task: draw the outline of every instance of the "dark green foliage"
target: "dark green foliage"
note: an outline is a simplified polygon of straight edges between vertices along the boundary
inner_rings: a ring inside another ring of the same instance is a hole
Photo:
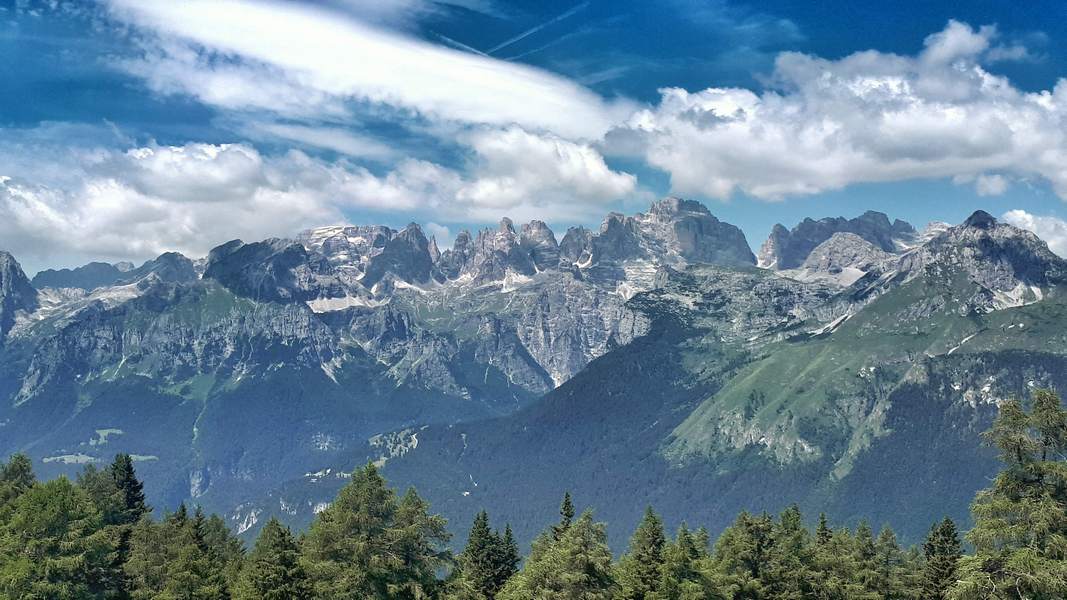
[[[922,596],[933,600],[942,600],[948,598],[948,592],[956,584],[958,564],[963,552],[955,523],[947,517],[943,521],[934,524],[923,545],[925,562],[922,573]]]
[[[108,469],[85,468],[76,485],[64,478],[36,483],[29,461],[17,455],[0,468],[4,500],[0,507],[0,598],[154,600],[344,599],[399,600],[893,600],[1049,600],[1067,598],[1067,413],[1053,392],[1038,391],[1029,412],[1018,402],[1006,402],[987,437],[999,450],[1006,467],[973,504],[976,526],[968,535],[976,553],[964,557],[956,524],[947,517],[933,526],[921,548],[902,549],[893,530],[886,526],[876,535],[865,520],[854,530],[834,528],[823,513],[810,531],[798,506],[789,506],[777,517],[741,513],[709,550],[710,536],[704,527],[693,533],[685,524],[668,540],[661,517],[649,507],[631,539],[627,552],[613,565],[603,523],[594,522],[589,510],[576,519],[569,492],[561,503],[559,520],[538,537],[523,569],[511,527],[494,531],[484,510],[475,517],[465,548],[454,561],[445,546],[449,538],[443,517],[431,514],[428,505],[413,489],[398,498],[373,465],[357,470],[329,508],[323,510],[300,542],[278,520],[270,519],[249,555],[220,517],[182,506],[154,522],[128,456],[120,455]]]
[[[0,507],[13,500],[30,488],[36,480],[32,468],[32,464],[27,455],[19,453],[11,456],[7,463],[0,463]]]
[[[553,531],[553,537],[558,541],[570,526],[575,515],[575,511],[571,497],[570,492],[566,492],[561,503],[560,510],[561,519],[558,525],[554,526]]]
[[[753,516],[747,513],[742,513],[731,527],[727,528],[720,537],[715,547],[712,560],[713,567],[720,576],[721,584],[734,598],[762,598],[764,593],[766,570],[770,561],[773,523],[769,515]]]
[[[707,569],[707,552],[699,547],[694,535],[690,532],[684,523],[671,543],[664,545],[663,558],[660,568],[660,577],[654,592],[644,597],[659,600],[690,600],[720,598],[712,579],[712,572]]]
[[[763,577],[767,593],[777,598],[804,598],[811,596],[814,585],[814,578],[811,567],[813,561],[810,534],[804,527],[799,508],[794,505],[783,511],[771,532],[771,544],[768,554],[768,562],[764,569]]]
[[[9,511],[0,527],[0,597],[26,599],[74,598],[107,598],[108,572],[115,546],[102,526],[99,514],[87,493],[63,477],[45,483],[32,485],[11,502]]]
[[[122,524],[134,524],[150,511],[145,499],[142,482],[137,478],[133,464],[133,460],[129,454],[118,454],[110,467],[110,475],[121,493],[123,504]]]
[[[593,521],[592,512],[586,511],[564,531],[559,539],[544,534],[535,544],[535,548],[523,570],[510,580],[498,596],[502,600],[527,600],[534,598],[549,600],[608,600],[612,598],[615,587],[612,570],[612,557],[607,545],[604,525]]]
[[[299,548],[289,529],[273,518],[261,530],[255,546],[248,556],[240,572],[233,594],[234,600],[308,600],[312,598],[310,582],[299,560],[300,556]]]
[[[520,559],[510,526],[506,527],[504,535],[490,529],[488,514],[483,510],[476,517],[469,534],[467,546],[457,559],[458,574],[453,584],[454,596],[493,599],[506,582],[517,570]]]
[[[1040,390],[1033,394],[1033,409],[1028,414],[1019,401],[1012,400],[1004,403],[987,439],[998,448],[1005,467],[996,478],[990,488],[979,492],[972,506],[976,527],[966,536],[976,549],[976,553],[960,561],[960,583],[949,595],[954,598],[1067,598],[1067,498],[1067,463],[1063,461],[1067,447],[1067,412],[1061,406],[1060,398],[1050,391]]]
[[[644,600],[658,589],[662,567],[664,560],[663,556],[666,539],[662,519],[648,506],[642,520],[630,541],[628,552],[621,558],[616,571],[616,578],[619,584],[619,592],[616,597],[625,600]]]
[[[157,523],[144,518],[133,527],[130,542],[129,557],[126,562],[125,569],[131,597],[135,599],[164,598],[192,598],[208,600],[229,598],[226,576],[228,564],[218,559],[225,551],[208,543],[206,519],[189,518],[183,504],[177,512],[166,516],[162,522]]]
[[[436,571],[449,562],[448,553],[441,548],[449,539],[443,517],[429,514],[427,504],[411,490],[399,501],[372,464],[352,473],[352,481],[342,489],[332,505],[320,513],[308,532],[303,544],[304,559],[317,596],[328,598],[376,599],[387,600],[425,597],[437,588]]]

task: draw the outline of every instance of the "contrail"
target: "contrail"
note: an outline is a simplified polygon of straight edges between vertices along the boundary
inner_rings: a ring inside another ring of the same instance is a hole
[[[483,56],[489,56],[486,53],[449,37],[437,32],[433,32],[436,36],[447,44],[459,49],[474,53]]]
[[[590,5],[590,1],[586,1],[575,6],[563,13],[543,23],[517,35],[507,40],[488,50],[486,53],[491,54],[501,49],[511,45],[553,24],[568,18]]]

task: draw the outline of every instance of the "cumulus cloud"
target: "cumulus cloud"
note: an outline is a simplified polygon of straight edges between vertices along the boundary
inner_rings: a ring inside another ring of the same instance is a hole
[[[325,113],[344,115],[350,102],[361,102],[387,106],[435,120],[503,126],[517,124],[527,129],[548,131],[572,138],[597,138],[633,108],[628,102],[609,102],[576,83],[543,70],[434,45],[308,4],[238,0],[110,0],[112,15],[142,32],[143,56],[119,61],[121,67],[142,78],[157,92],[189,94],[206,103],[228,109],[272,111],[281,115],[302,117]]]
[[[1031,231],[1047,243],[1052,251],[1062,257],[1067,258],[1067,221],[1054,216],[1038,216],[1019,209],[1006,212],[1002,217],[1004,221],[1021,228]]]
[[[1009,184],[1008,180],[1004,177],[1000,175],[986,175],[984,174],[977,177],[975,183],[975,191],[980,196],[995,196],[1000,195],[1007,191]]]
[[[351,210],[379,213],[384,221],[405,220],[411,214],[446,222],[491,222],[505,215],[580,220],[602,211],[601,205],[636,193],[633,175],[612,171],[593,148],[548,135],[536,135],[517,128],[471,132],[469,165],[463,172],[423,160],[405,159],[379,174],[343,158],[331,162],[294,150],[278,155],[265,155],[249,144],[140,145],[123,150],[97,147],[64,148],[26,135],[16,144],[0,145],[0,164],[10,164],[5,157],[31,154],[37,161],[22,160],[18,173],[5,174],[0,187],[0,236],[6,249],[41,263],[77,257],[141,260],[171,249],[199,257],[216,244],[237,237],[248,239],[291,235],[304,227],[344,221]],[[448,227],[435,224],[432,230],[444,240],[450,238]]]
[[[999,35],[994,27],[977,28],[952,20],[944,30],[928,37],[920,54],[911,57],[866,50],[834,61],[800,53],[779,54],[772,79],[775,88],[761,93],[735,88],[711,88],[695,92],[677,88],[662,89],[659,105],[637,112],[606,136],[607,152],[635,155],[670,174],[674,192],[725,199],[738,192],[769,200],[833,190],[858,182],[882,182],[924,178],[962,178],[975,181],[981,193],[996,193],[1007,185],[1006,175],[1046,179],[1058,195],[1067,199],[1067,83],[1061,79],[1052,90],[1030,93],[1018,89],[1008,80],[983,69]]]

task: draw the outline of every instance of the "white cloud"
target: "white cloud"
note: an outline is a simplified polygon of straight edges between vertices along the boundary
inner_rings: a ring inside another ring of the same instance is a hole
[[[778,56],[773,78],[776,88],[762,93],[733,88],[710,88],[696,93],[677,88],[664,89],[658,106],[636,112],[625,125],[610,131],[604,145],[610,153],[637,155],[670,174],[674,193],[726,199],[738,191],[771,200],[838,189],[857,182],[881,182],[927,178],[959,178],[976,181],[983,192],[993,193],[1006,185],[1008,176],[1044,178],[1062,198],[1067,194],[1067,81],[1061,79],[1053,90],[1027,93],[981,67],[998,35],[992,26],[978,29],[953,21],[943,31],[929,36],[917,57],[865,51],[832,61],[794,52]]]
[[[254,139],[271,139],[294,142],[309,147],[330,150],[356,158],[384,161],[398,158],[399,154],[397,150],[375,139],[353,132],[341,127],[300,125],[284,123],[266,123],[254,122],[243,128]]]
[[[121,150],[89,146],[74,148],[26,134],[7,136],[15,142],[0,143],[0,163],[21,167],[0,184],[0,237],[5,249],[38,263],[95,259],[144,259],[172,249],[198,257],[217,244],[236,237],[255,240],[270,236],[288,236],[305,227],[346,221],[348,211],[379,213],[384,221],[406,220],[412,215],[444,222],[489,222],[506,215],[519,219],[541,218],[573,221],[602,216],[604,204],[636,194],[634,176],[610,170],[593,148],[548,135],[534,135],[517,128],[471,131],[469,141],[473,150],[466,173],[421,160],[403,159],[385,173],[375,173],[346,159],[327,161],[293,150],[281,155],[264,155],[248,144],[188,144],[180,146],[144,145]],[[433,224],[442,241],[450,239],[448,227]],[[14,156],[34,156],[33,160],[7,161]]]
[[[544,130],[572,138],[596,138],[633,109],[628,103],[607,101],[574,82],[539,69],[433,45],[305,4],[240,0],[111,0],[112,14],[148,33],[144,40],[145,56],[119,63],[161,93],[188,93],[207,103],[229,109],[269,110],[283,115],[304,117],[327,112],[344,114],[346,103],[360,102],[384,105],[413,112],[431,119],[502,126],[517,124],[531,130]]]
[[[1000,175],[986,175],[984,174],[977,177],[975,183],[975,191],[980,196],[994,196],[1001,195],[1006,192],[1009,186],[1008,180],[1004,177]]]
[[[1052,251],[1062,257],[1067,258],[1067,221],[1053,216],[1038,216],[1019,209],[1006,212],[1002,217],[1004,221],[1021,228],[1031,231],[1047,243]]]
[[[459,8],[491,15],[497,15],[501,13],[494,3],[485,0],[334,0],[336,5],[349,10],[358,17],[369,21],[393,25],[411,25],[414,20],[430,15],[439,14],[450,8]]]
[[[439,248],[445,248],[451,246],[453,241],[453,237],[450,227],[433,222],[428,222],[422,225],[427,233],[435,239]]]

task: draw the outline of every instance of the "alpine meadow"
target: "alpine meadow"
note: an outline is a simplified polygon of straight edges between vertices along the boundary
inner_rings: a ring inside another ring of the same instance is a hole
[[[1067,4],[1054,0],[958,2],[643,0],[0,0],[0,600],[1067,600],[1067,56]]]

